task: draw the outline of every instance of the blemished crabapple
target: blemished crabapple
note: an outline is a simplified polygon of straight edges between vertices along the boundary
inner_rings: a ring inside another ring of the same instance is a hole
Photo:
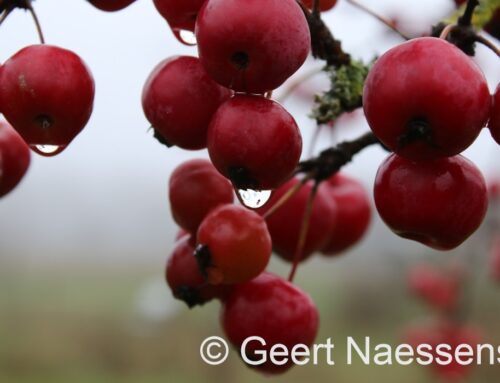
[[[221,175],[219,173],[208,160],[200,159],[194,159],[185,162],[178,166],[172,173],[169,180],[169,199],[172,215],[176,223],[182,228],[195,235],[200,224],[207,214],[213,209],[219,205],[232,203],[234,199],[234,195],[233,188],[228,180]]]
[[[413,161],[392,153],[380,166],[376,176],[374,190],[375,204],[380,216],[393,232],[402,237],[420,242],[437,250],[449,250],[458,246],[468,238],[482,223],[488,204],[488,195],[485,181],[480,171],[472,162],[461,156],[457,156],[424,161]]]
[[[0,121],[0,197],[4,196],[13,190],[19,183],[26,173],[30,163],[31,155],[29,148],[16,131],[5,121]]]
[[[92,74],[80,57],[71,51],[59,47],[44,44],[27,46],[15,54],[0,67],[0,108],[6,119],[21,136],[28,145],[38,153],[44,155],[53,155],[62,151],[80,132],[86,125],[92,113],[95,89]],[[37,146],[51,145],[58,148],[56,152],[47,153],[37,150]]]
[[[195,248],[193,239],[189,235],[183,237],[177,241],[173,251],[168,260],[165,272],[167,283],[171,290],[174,297],[185,302],[190,307],[203,304],[210,301],[215,298],[223,298],[227,290],[226,285],[221,285],[215,286],[207,283],[200,270],[196,259],[194,255]]]
[[[216,83],[206,74],[197,57],[183,56],[174,56],[159,63],[149,76],[144,86],[142,96],[142,104],[145,115],[155,131],[167,145],[174,145],[184,149],[193,150],[206,148],[207,130],[212,116],[222,103],[230,96],[231,92]]]
[[[364,86],[363,99],[363,108],[370,127],[374,133],[386,147],[402,156],[413,159],[428,159],[459,154],[471,145],[487,122],[490,110],[490,95],[485,77],[477,65],[466,55],[456,47],[445,40],[431,37],[416,38],[392,48],[378,59],[370,70]]]
[[[216,168],[238,188],[260,190],[274,189],[290,178],[298,163],[302,149],[302,139],[297,125],[294,119],[280,104],[260,96],[242,95],[236,95],[221,105],[212,118],[208,131],[207,145],[210,158]]]
[[[251,336],[261,337],[265,342],[264,346],[259,341],[248,343],[246,350],[246,354],[249,359],[260,359],[263,351],[269,351],[275,344],[283,344],[289,350],[299,343],[310,347],[315,339],[317,333],[319,321],[318,311],[310,297],[291,283],[278,276],[266,272],[248,282],[234,286],[222,306],[221,317],[222,326],[227,337],[234,346],[239,349],[244,341]],[[282,365],[275,364],[268,359],[265,363],[252,367],[264,373],[281,373],[289,369],[293,365],[290,360]]]
[[[198,51],[201,62],[212,78],[221,84],[238,92],[255,93],[261,94],[279,87],[286,80],[303,64],[309,53],[311,42],[309,27],[303,12],[295,0],[207,0],[203,6],[197,18],[195,31],[198,44]]]
[[[245,282],[254,278],[264,271],[269,261],[272,250],[271,240],[265,220],[258,214],[241,206],[228,204],[217,207],[206,216],[199,227],[197,234],[197,245],[196,254],[200,267],[208,282],[212,284],[231,284]]]

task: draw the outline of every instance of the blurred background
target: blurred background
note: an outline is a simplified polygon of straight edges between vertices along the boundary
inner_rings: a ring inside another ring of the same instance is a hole
[[[84,0],[39,0],[34,3],[48,42],[76,51],[89,65],[97,82],[94,113],[87,127],[63,153],[51,159],[33,155],[31,168],[19,187],[0,201],[0,382],[24,383],[177,382],[255,382],[267,379],[246,368],[233,351],[224,367],[207,367],[199,357],[199,345],[205,337],[222,334],[218,321],[219,304],[215,302],[189,311],[183,303],[173,300],[163,278],[164,268],[177,230],[169,212],[166,187],[172,169],[187,158],[206,157],[206,152],[188,152],[175,148],[167,149],[154,140],[140,105],[141,89],[150,71],[161,60],[171,55],[196,54],[196,49],[179,44],[150,0],[139,0],[121,12],[103,13]],[[490,242],[497,212],[467,243],[454,252],[438,253],[394,236],[375,215],[367,237],[351,251],[333,260],[314,256],[300,268],[296,283],[313,297],[321,314],[320,342],[330,337],[344,343],[346,336],[371,336],[373,341],[400,344],[406,327],[431,317],[431,311],[408,293],[407,275],[412,266],[425,261],[445,269],[449,263],[461,263],[473,272],[473,281],[467,285],[473,302],[468,307],[468,319],[480,327],[487,342],[500,345],[500,285],[489,278],[488,261]],[[323,16],[336,36],[354,57],[368,60],[401,42],[401,38],[376,20],[341,0],[336,7]],[[416,366],[368,367],[360,365],[347,366],[340,360],[335,367],[323,365],[296,368],[274,380],[291,382],[316,381],[356,382],[368,379],[375,382],[427,382],[435,379],[428,369]],[[366,0],[362,3],[393,20],[407,33],[416,36],[427,33],[430,26],[453,12],[453,0]],[[279,100],[294,86],[295,91],[283,104],[296,118],[304,137],[305,158],[316,126],[308,116],[314,94],[329,88],[328,80],[322,73],[312,77],[308,74],[321,69],[322,63],[311,60],[274,95]],[[30,14],[17,10],[0,27],[0,63],[5,61],[20,48],[38,42]],[[498,147],[485,130],[465,155],[481,168],[489,181],[500,177]],[[362,181],[370,191],[376,170],[386,154],[375,146],[364,151],[344,170]],[[355,137],[368,129],[361,112],[339,121],[334,134],[325,127],[315,148],[316,152],[338,140]],[[480,45],[475,59],[485,73],[492,91],[500,80],[498,58]],[[500,372],[500,366],[476,368],[469,381],[493,382]],[[287,275],[289,265],[274,259],[269,268],[280,275]]]

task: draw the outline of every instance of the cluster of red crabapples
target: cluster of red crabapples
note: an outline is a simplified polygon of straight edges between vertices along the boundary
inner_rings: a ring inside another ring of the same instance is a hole
[[[434,249],[443,250],[453,249],[461,244],[481,225],[487,209],[488,196],[484,178],[478,168],[459,154],[471,145],[487,122],[494,138],[498,141],[499,92],[498,87],[492,101],[484,75],[474,62],[456,47],[443,39],[425,37],[414,39],[393,48],[379,58],[370,71],[365,84],[363,99],[363,107],[368,122],[373,132],[382,143],[393,152],[381,165],[376,176],[374,191],[375,204],[381,217],[394,232],[402,237],[418,241]]]
[[[286,280],[265,271],[273,250],[284,259],[293,261],[308,195],[313,186],[311,181],[272,214],[267,214],[283,195],[303,181],[293,177],[302,151],[301,135],[293,118],[282,106],[270,99],[270,92],[278,87],[300,67],[308,55],[311,43],[309,28],[303,11],[294,0],[253,1],[217,0],[183,2],[155,0],[155,4],[178,39],[185,30],[196,33],[199,57],[178,56],[164,60],[152,71],[144,86],[142,102],[145,114],[160,141],[165,144],[191,150],[207,148],[211,160],[190,160],[178,166],[171,175],[169,183],[169,198],[173,219],[183,229],[167,264],[166,277],[174,296],[192,306],[218,298],[223,302],[222,325],[229,340],[237,347],[250,335],[260,336],[266,340],[266,349],[282,343],[290,348],[299,343],[309,345],[314,341],[318,325],[318,310],[306,294]],[[370,208],[367,195],[360,183],[340,173],[324,183],[316,195],[310,221],[311,228],[305,242],[301,260],[318,250],[326,254],[338,254],[357,242],[366,231],[370,218]],[[235,188],[239,195],[276,192],[264,207],[264,197],[254,205],[255,211],[233,203]],[[267,362],[257,368],[265,372],[282,372],[291,367],[290,363],[279,366]]]
[[[467,271],[455,264],[443,269],[439,269],[429,264],[423,264],[413,267],[410,271],[408,280],[411,293],[431,309],[434,315],[429,320],[422,323],[413,324],[406,329],[404,336],[406,341],[416,349],[428,346],[433,358],[430,366],[433,372],[445,382],[461,382],[472,372],[472,364],[465,364],[457,358],[458,353],[466,348],[472,350],[471,357],[477,353],[477,346],[481,341],[483,337],[481,330],[475,325],[466,323],[463,315],[466,314],[463,306],[468,304],[465,291]],[[438,358],[448,358],[449,363],[439,363]]]

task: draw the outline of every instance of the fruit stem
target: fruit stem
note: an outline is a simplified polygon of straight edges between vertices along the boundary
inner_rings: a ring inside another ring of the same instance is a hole
[[[457,26],[456,24],[451,24],[449,25],[448,25],[444,28],[439,36],[440,39],[446,40],[448,36]]]
[[[289,282],[293,282],[293,280],[297,271],[298,265],[303,256],[303,252],[307,236],[309,229],[310,220],[312,212],[314,201],[319,183],[315,182],[315,183],[309,194],[304,215],[302,221],[297,245],[294,256],[292,268],[289,275],[288,280]]]
[[[339,171],[342,167],[351,161],[354,155],[360,152],[367,147],[376,144],[380,144],[380,142],[372,132],[368,132],[354,140],[341,142],[335,146],[321,152],[319,156],[299,163],[297,170],[297,172],[305,172],[313,175],[314,179],[319,182],[328,178]]]
[[[0,15],[0,26],[6,20],[10,13],[11,13],[12,9],[8,8],[7,7]]]
[[[37,15],[32,5],[32,0],[27,0],[26,2],[26,6],[32,17],[35,24],[40,41],[41,44],[45,44],[45,40],[41,26]]]
[[[305,184],[305,183],[313,178],[313,173],[307,175],[298,183],[288,190],[265,214],[264,213],[262,218],[267,219],[273,214],[281,207],[301,189]]]
[[[318,16],[319,16],[320,12],[320,0],[313,0],[312,13],[313,15]]]
[[[412,38],[405,34],[396,27],[394,22],[378,14],[364,5],[360,3],[356,0],[347,0],[347,2],[365,12],[382,22],[384,24],[398,34],[404,39],[406,40],[410,40]]]
[[[491,50],[498,56],[500,57],[500,48],[496,46],[493,42],[484,37],[484,36],[477,34],[475,38],[475,41],[482,44]]]
[[[463,27],[470,27],[472,24],[472,19],[474,12],[475,8],[479,5],[479,1],[477,0],[468,0],[464,13],[458,20],[457,24]]]
[[[306,81],[312,78],[316,75],[322,72],[322,68],[315,68],[306,72],[302,75],[296,78],[296,80],[290,84],[286,90],[276,99],[279,103],[283,104],[294,92],[297,88],[301,86]]]
[[[338,68],[350,64],[351,60],[350,55],[344,52],[342,49],[340,41],[334,38],[330,30],[321,18],[319,13],[312,12],[305,6],[301,0],[296,0],[297,3],[301,8],[306,18],[310,30],[311,38],[311,50],[314,58],[318,58],[326,61],[328,65]]]

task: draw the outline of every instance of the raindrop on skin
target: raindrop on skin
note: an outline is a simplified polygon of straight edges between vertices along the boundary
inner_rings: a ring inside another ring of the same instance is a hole
[[[62,152],[65,148],[65,146],[53,145],[33,145],[29,147],[36,153],[40,155],[49,157],[50,156],[54,156]]]
[[[189,46],[193,46],[197,44],[197,42],[196,37],[194,33],[190,31],[181,29],[174,29],[172,30],[178,41],[179,41],[183,44]]]
[[[270,199],[272,194],[272,190],[266,190],[260,191],[249,189],[238,189],[236,195],[237,193],[238,198],[242,204],[246,207],[251,209],[255,209],[263,207]]]

